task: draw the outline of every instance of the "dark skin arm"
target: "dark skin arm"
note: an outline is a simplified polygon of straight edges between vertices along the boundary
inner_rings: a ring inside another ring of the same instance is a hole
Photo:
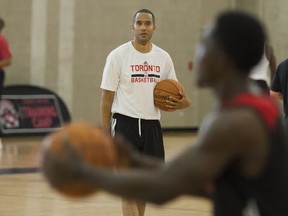
[[[267,44],[266,45],[266,49],[265,47],[266,55],[266,56],[269,62],[270,74],[270,78],[272,83],[272,81],[276,71],[276,58],[274,54],[273,47]]]
[[[162,165],[164,161],[157,158],[151,157],[145,155],[141,155],[134,149],[132,144],[128,143],[121,135],[117,134],[114,138],[114,142],[116,149],[118,158],[117,163],[117,167],[120,168],[144,168],[153,169],[158,167]]]
[[[255,142],[264,145],[265,139],[265,131],[258,119],[251,113],[245,113],[237,112],[233,114],[225,114],[221,117],[215,119],[207,129],[200,135],[199,140],[178,157],[157,169],[151,170],[144,170],[128,171],[117,173],[113,178],[105,171],[99,175],[92,171],[87,172],[93,175],[90,183],[97,184],[93,181],[100,176],[104,179],[98,179],[101,186],[106,190],[112,193],[130,198],[143,200],[155,203],[161,204],[181,195],[187,194],[196,195],[205,195],[206,187],[218,177],[228,164],[237,159],[241,159],[241,157],[246,157],[246,151],[250,151],[249,146],[253,146]],[[247,161],[243,159],[243,174],[250,178],[256,176],[261,169],[261,164],[257,162],[253,166]],[[260,156],[264,159],[265,152]],[[259,155],[262,151],[263,150],[259,150]]]
[[[270,96],[276,99],[277,100],[281,100],[279,101],[283,100],[283,96],[281,92],[277,92],[270,90]]]
[[[181,195],[203,195],[208,185],[214,181],[232,161],[236,159],[240,161],[240,172],[248,178],[252,178],[256,176],[261,172],[265,160],[265,156],[267,152],[265,148],[261,148],[261,146],[267,146],[266,132],[262,125],[260,120],[250,111],[246,110],[235,110],[221,114],[214,119],[199,136],[198,141],[173,160],[165,164],[163,164],[153,169],[132,169],[120,171],[116,173],[102,169],[89,166],[82,162],[80,156],[68,146],[67,153],[72,161],[55,160],[57,169],[63,167],[70,165],[75,171],[73,176],[78,176],[80,180],[85,182],[90,185],[120,196],[161,204],[169,201]],[[64,183],[69,175],[57,176],[55,181],[59,185]],[[257,162],[253,160],[257,157]]]

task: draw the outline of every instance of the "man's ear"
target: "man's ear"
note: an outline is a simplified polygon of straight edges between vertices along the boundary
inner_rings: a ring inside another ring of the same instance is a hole
[[[216,61],[217,67],[222,68],[222,70],[229,71],[233,68],[235,67],[235,65],[231,58],[225,53],[221,50],[218,50],[216,57]]]

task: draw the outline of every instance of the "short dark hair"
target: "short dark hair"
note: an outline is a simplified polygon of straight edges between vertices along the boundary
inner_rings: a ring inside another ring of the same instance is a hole
[[[4,18],[3,20],[0,16],[0,30],[4,28],[5,27],[5,23]]]
[[[155,26],[155,17],[152,11],[151,11],[147,9],[141,9],[137,11],[134,13],[133,20],[133,24],[135,21],[136,15],[139,13],[147,13],[152,15],[152,21]]]
[[[221,48],[234,62],[237,68],[241,70],[250,71],[252,67],[256,65],[260,60],[264,52],[264,48],[266,39],[266,35],[264,27],[255,17],[245,12],[239,11],[229,11],[221,13],[216,20],[215,27],[212,32],[212,36]]]

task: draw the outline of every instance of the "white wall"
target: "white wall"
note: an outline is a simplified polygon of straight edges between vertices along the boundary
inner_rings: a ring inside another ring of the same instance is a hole
[[[192,99],[192,106],[188,109],[171,113],[163,113],[162,122],[164,127],[197,127],[206,113],[210,110],[213,103],[213,97],[208,90],[199,90],[194,84],[195,76],[194,71],[188,70],[188,62],[193,61],[193,53],[200,35],[201,28],[211,22],[216,14],[222,10],[236,8],[244,9],[256,14],[266,23],[270,38],[275,51],[278,62],[286,58],[288,49],[288,28],[286,10],[288,2],[284,0],[212,0],[148,0],[144,1],[134,0],[117,1],[112,0],[0,0],[0,16],[6,20],[7,26],[3,32],[10,42],[14,58],[12,66],[7,69],[7,75],[6,84],[36,84],[47,88],[59,94],[67,104],[72,113],[73,120],[83,120],[99,124],[100,81],[107,54],[114,48],[132,38],[131,26],[132,16],[137,9],[144,8],[152,9],[156,16],[157,31],[154,36],[154,43],[167,50],[171,55],[174,61],[179,81],[183,84],[188,94]]]

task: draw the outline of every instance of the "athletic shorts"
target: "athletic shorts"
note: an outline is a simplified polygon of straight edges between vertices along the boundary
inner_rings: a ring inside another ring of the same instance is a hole
[[[134,118],[130,117],[117,113],[116,112],[113,116],[111,127],[112,135],[114,136],[118,134],[121,135],[140,153],[159,158],[164,160],[165,156],[164,150],[162,130],[159,120],[147,120]]]

